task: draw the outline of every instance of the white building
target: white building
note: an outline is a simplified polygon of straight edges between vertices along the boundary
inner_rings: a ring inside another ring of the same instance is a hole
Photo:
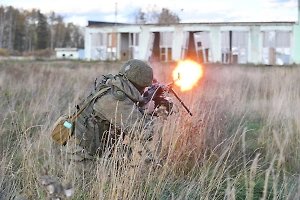
[[[269,65],[278,64],[300,64],[300,25],[296,22],[241,22],[219,23],[190,23],[168,24],[126,24],[89,21],[85,31],[85,59],[90,60],[127,60],[133,58],[145,60],[170,61],[177,61],[189,58],[197,61],[201,63],[244,63],[265,64]]]
[[[84,49],[72,48],[55,48],[56,54],[56,58],[59,59],[84,59]]]

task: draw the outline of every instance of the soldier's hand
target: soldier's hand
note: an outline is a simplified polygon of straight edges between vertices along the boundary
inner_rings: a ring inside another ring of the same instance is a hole
[[[152,100],[150,101],[142,107],[145,113],[149,114],[154,112],[155,108],[155,102]]]

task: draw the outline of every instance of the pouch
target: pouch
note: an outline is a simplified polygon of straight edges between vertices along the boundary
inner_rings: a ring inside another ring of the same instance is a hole
[[[63,115],[58,118],[58,119],[54,124],[52,132],[51,131],[51,136],[54,141],[58,144],[63,146],[63,145],[67,144],[66,143],[69,139],[72,133],[73,123],[70,122],[70,117],[66,115]]]

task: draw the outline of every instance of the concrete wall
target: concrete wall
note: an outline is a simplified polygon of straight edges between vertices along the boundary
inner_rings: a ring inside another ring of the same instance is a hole
[[[300,0],[298,0],[298,20],[297,24],[294,25],[294,61],[296,64],[300,64]]]
[[[56,51],[56,58],[61,59],[79,59],[79,55],[78,51]]]
[[[189,24],[158,25],[118,25],[86,27],[85,36],[85,58],[90,61],[91,57],[91,34],[100,32],[103,33],[139,33],[139,59],[145,60],[147,53],[149,50],[149,42],[152,32],[164,32],[169,31],[174,32],[172,50],[172,60],[179,61],[181,57],[181,51],[183,42],[184,32],[189,32],[208,31],[210,34],[210,45],[212,57],[211,58],[211,62],[222,62],[221,47],[221,35],[222,31],[248,31],[247,60],[249,63],[260,64],[262,61],[262,44],[263,42],[262,31],[287,31],[291,32],[292,41],[291,50],[291,61],[300,65],[300,28],[299,23],[297,24],[289,22],[280,22],[260,23],[256,23],[221,23]],[[117,58],[120,58],[119,51],[120,53],[120,42],[121,38],[118,34],[117,54]]]
[[[78,58],[81,59],[85,59],[85,57],[84,53],[85,53],[84,49],[78,49]]]

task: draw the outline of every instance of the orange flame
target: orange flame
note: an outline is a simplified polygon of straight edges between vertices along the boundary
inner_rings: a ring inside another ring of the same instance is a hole
[[[201,65],[191,60],[186,60],[184,61],[179,61],[178,65],[177,66],[174,70],[172,75],[176,85],[179,86],[181,91],[186,91],[192,89],[194,85],[196,85],[199,80],[202,76],[203,74],[203,70]]]

